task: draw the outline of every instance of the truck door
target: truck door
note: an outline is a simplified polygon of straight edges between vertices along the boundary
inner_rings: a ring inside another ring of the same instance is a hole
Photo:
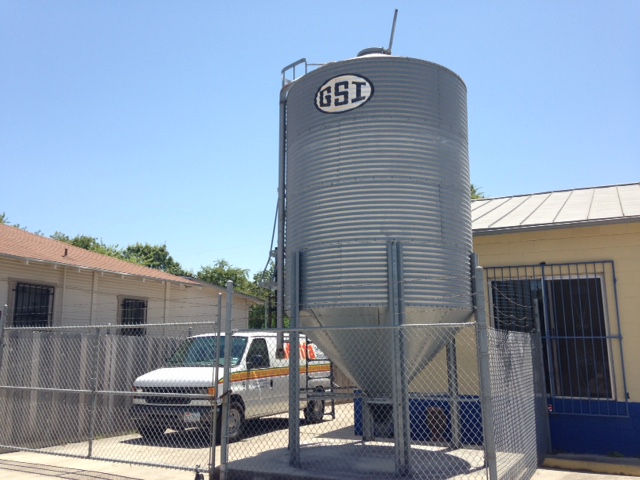
[[[246,357],[247,375],[247,397],[245,400],[246,411],[247,416],[255,417],[259,417],[271,414],[272,405],[273,401],[271,393],[272,387],[272,380],[270,377],[270,360],[266,340],[263,338],[253,338]]]

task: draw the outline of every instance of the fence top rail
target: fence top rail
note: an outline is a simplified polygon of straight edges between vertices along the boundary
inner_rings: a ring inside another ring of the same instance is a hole
[[[293,328],[275,328],[266,330],[260,329],[234,329],[233,332],[235,333],[258,332],[263,331],[288,333],[295,332],[329,331],[342,330],[359,330],[363,331],[372,330],[390,330],[416,328],[459,328],[475,326],[477,322],[471,322],[447,323],[426,323],[420,324],[414,323],[410,323],[399,325],[376,325],[366,326],[358,325],[352,326],[348,325],[342,326],[299,327]]]
[[[145,324],[134,324],[130,325],[112,324],[88,325],[51,326],[43,327],[33,327],[5,326],[4,329],[8,331],[45,331],[78,330],[115,329],[119,330],[130,329],[139,329],[155,327],[167,327],[180,326],[184,327],[205,325],[212,326],[216,326],[218,321],[211,321],[209,322],[177,322],[167,323]]]
[[[250,332],[257,333],[263,331],[288,333],[293,332],[319,331],[342,330],[386,330],[416,328],[462,328],[475,326],[476,322],[472,321],[470,322],[448,323],[410,323],[399,325],[394,325],[352,326],[348,325],[342,326],[330,326],[287,328],[253,329],[233,329],[234,333]],[[217,322],[179,322],[175,323],[146,324],[124,325],[109,324],[93,325],[51,326],[47,327],[27,327],[5,326],[5,331],[22,331],[45,332],[72,330],[99,330],[114,329],[118,330],[131,329],[139,329],[157,327],[167,327],[180,326],[184,327],[206,325],[215,327]]]

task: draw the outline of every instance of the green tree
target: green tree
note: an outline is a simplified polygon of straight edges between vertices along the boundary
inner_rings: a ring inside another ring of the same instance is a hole
[[[252,294],[253,287],[249,279],[249,270],[240,268],[234,267],[227,261],[219,258],[213,265],[201,267],[200,271],[196,275],[197,278],[206,282],[225,287],[228,280],[233,281],[234,289],[243,293]]]
[[[248,269],[233,267],[230,263],[222,259],[218,259],[213,265],[202,267],[197,274],[198,279],[214,284],[225,287],[228,280],[233,281],[234,289],[239,292],[254,296],[265,301],[265,303],[254,305],[250,308],[249,315],[249,328],[264,328],[265,324],[265,304],[270,294],[273,297],[271,301],[275,310],[275,296],[271,290],[262,286],[262,281],[270,281],[273,276],[274,266],[272,263],[265,271],[257,273],[253,275],[253,280],[249,281],[249,273]]]
[[[265,327],[265,306],[263,302],[262,304],[252,305],[249,312],[249,317],[248,321],[250,329],[260,329]]]
[[[85,235],[77,235],[73,238],[71,238],[67,235],[58,231],[56,231],[50,238],[87,250],[106,255],[118,258],[122,258],[122,254],[117,245],[106,245],[103,241],[96,238]]]
[[[87,250],[106,255],[151,268],[157,269],[178,276],[194,276],[191,271],[184,270],[181,266],[169,253],[166,245],[154,245],[137,243],[129,246],[124,249],[120,249],[117,245],[108,245],[94,237],[83,235],[77,235],[73,238],[57,230],[50,238]]]
[[[52,239],[66,243],[71,244],[72,240],[69,236],[61,232],[57,231],[49,237],[52,238]]]
[[[481,191],[479,187],[478,187],[472,183],[470,189],[471,199],[478,199],[485,198],[483,192]]]
[[[247,293],[262,299],[267,299],[271,291],[269,287],[273,280],[275,275],[275,264],[271,261],[266,269],[253,275],[253,279],[250,285],[250,289]]]
[[[277,297],[276,292],[271,288],[275,279],[275,263],[271,262],[265,270],[254,274],[251,294],[264,300],[264,303],[252,306],[249,315],[249,328],[264,328],[266,323],[267,328],[276,328]],[[285,315],[283,322],[286,329],[290,324],[290,319]]]
[[[175,261],[168,251],[166,245],[155,245],[137,243],[127,247],[121,251],[121,258],[127,261],[166,272],[178,276],[193,276],[192,272],[183,269],[179,263]]]
[[[9,220],[5,212],[3,212],[0,216],[0,224],[4,224],[7,225],[27,231],[27,227],[23,227],[19,224],[12,224]],[[34,232],[37,234],[41,235],[41,232]]]

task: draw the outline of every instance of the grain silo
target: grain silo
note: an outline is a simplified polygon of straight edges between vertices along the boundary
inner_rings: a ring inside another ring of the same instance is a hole
[[[299,262],[294,276],[285,265],[285,307],[291,312],[293,297],[298,300],[301,327],[332,327],[343,326],[376,327],[402,324],[457,323],[469,320],[473,311],[470,274],[470,257],[472,250],[466,95],[466,86],[459,76],[439,64],[367,51],[355,58],[324,65],[283,87],[281,130],[281,208],[285,211],[281,231],[287,266],[295,255]],[[314,335],[314,341],[371,397],[389,397],[392,392],[392,352],[384,329],[329,330]],[[411,365],[414,370],[426,365],[444,345],[440,341],[413,343],[410,338],[403,343],[403,365]],[[362,362],[362,358],[376,358],[375,368]]]

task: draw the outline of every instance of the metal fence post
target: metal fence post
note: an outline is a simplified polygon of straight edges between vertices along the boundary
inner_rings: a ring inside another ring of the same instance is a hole
[[[451,420],[451,441],[450,443],[453,448],[460,448],[461,444],[460,406],[458,375],[458,367],[456,347],[456,342],[455,337],[447,341],[446,347],[448,386],[448,392],[450,400]]]
[[[290,452],[289,465],[295,468],[301,467],[300,456],[300,422],[299,418],[300,400],[300,370],[299,327],[299,313],[300,307],[299,300],[299,252],[294,252],[288,260],[293,281],[293,288],[291,294],[292,313],[289,337],[290,347],[289,370],[289,448]]]
[[[484,275],[483,268],[478,265],[477,255],[473,253],[471,265],[474,276],[474,300],[476,311],[477,339],[478,347],[478,361],[480,373],[481,403],[485,456],[490,480],[497,480],[498,476],[495,440],[494,421],[491,388],[489,347],[488,340],[488,330],[485,306]]]
[[[218,409],[217,400],[219,396],[218,386],[219,380],[220,351],[221,335],[222,313],[222,293],[218,293],[216,339],[216,349],[213,364],[213,378],[214,396],[212,400],[212,420],[210,440],[210,455],[209,480],[214,480],[215,474],[215,452],[217,440],[218,414]]]
[[[545,375],[545,367],[543,355],[542,333],[539,308],[538,299],[533,299],[533,316],[535,331],[533,334],[534,364],[533,372],[535,393],[536,397],[536,427],[542,430],[537,432],[536,439],[538,458],[538,464],[541,465],[546,455],[551,449],[551,440],[549,422],[549,412],[547,406],[547,397]]]
[[[227,281],[227,293],[226,310],[227,316],[226,320],[225,333],[224,368],[223,391],[222,397],[223,401],[222,406],[221,444],[220,475],[220,480],[226,480],[227,476],[228,454],[228,415],[230,403],[230,370],[232,346],[233,342],[232,325],[233,293],[233,281]]]
[[[93,442],[95,435],[96,412],[97,402],[98,369],[99,359],[100,327],[96,327],[94,337],[93,360],[91,382],[91,403],[89,432],[88,453],[87,457],[92,458]]]
[[[403,281],[403,255],[402,244],[392,240],[388,245],[388,270],[389,306],[390,324],[395,327],[392,332],[392,351],[393,357],[392,361],[393,389],[392,393],[395,449],[396,474],[403,476],[411,474],[411,448],[408,388],[406,374],[405,343],[401,327],[405,322],[405,311]]]
[[[5,304],[3,310],[4,311],[0,311],[0,373],[1,371],[3,362],[4,344],[5,327],[6,321],[8,314],[8,305]]]

